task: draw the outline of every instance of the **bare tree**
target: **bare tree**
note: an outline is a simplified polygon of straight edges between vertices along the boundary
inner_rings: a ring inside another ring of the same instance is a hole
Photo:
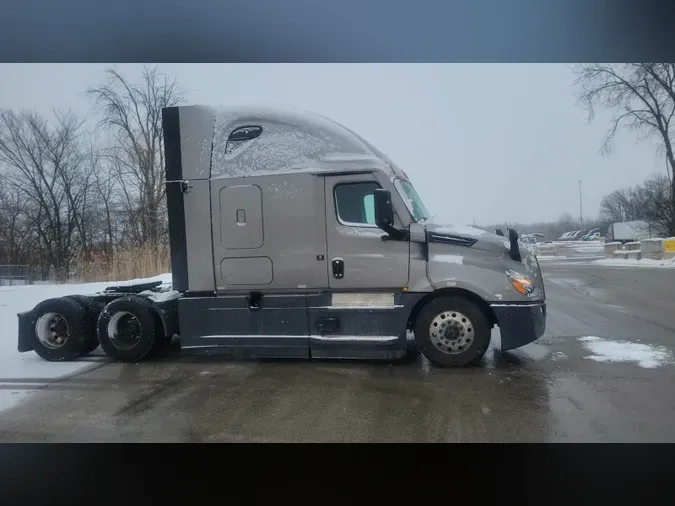
[[[646,219],[646,215],[642,200],[638,195],[639,189],[628,188],[614,191],[602,198],[600,208],[602,217],[612,222],[620,222]]]
[[[675,155],[673,151],[673,118],[675,114],[675,63],[631,63],[629,64],[578,64],[574,69],[577,76],[578,97],[589,113],[589,119],[593,118],[595,108],[599,106],[614,111],[602,150],[605,154],[611,151],[612,143],[618,130],[622,127],[635,131],[639,140],[656,138],[665,156],[667,179],[669,183],[668,197],[663,204],[669,208],[665,213],[675,217]],[[675,222],[667,226],[671,233],[675,233]]]
[[[21,264],[27,262],[31,244],[31,235],[33,231],[27,222],[25,214],[25,210],[20,193],[10,185],[5,176],[0,174],[0,264]]]
[[[26,227],[35,233],[40,255],[45,263],[54,267],[58,278],[62,280],[67,279],[71,263],[78,251],[86,242],[85,226],[89,177],[83,167],[79,139],[81,123],[73,114],[56,114],[55,126],[50,126],[44,118],[34,112],[23,112],[19,114],[4,109],[0,114],[0,163],[5,169],[5,180],[10,190],[21,200],[21,209],[26,221]]]
[[[648,179],[643,185],[638,186],[634,194],[639,206],[643,211],[643,219],[649,223],[655,235],[663,237],[675,236],[675,229],[672,224],[675,224],[675,217],[673,208],[669,205],[671,182],[665,175],[661,174]]]
[[[611,222],[616,222],[640,220],[648,223],[653,233],[658,236],[670,236],[675,235],[672,225],[675,221],[670,203],[670,180],[666,175],[660,174],[647,179],[643,184],[634,187],[616,190],[604,197],[601,202],[601,209],[602,217]]]
[[[140,84],[134,84],[113,68],[107,70],[108,83],[89,89],[87,93],[94,98],[102,117],[99,124],[112,133],[114,143],[106,152],[108,166],[118,181],[128,219],[131,225],[135,242],[157,244],[162,241],[166,226],[164,183],[165,183],[161,108],[177,105],[182,102],[183,95],[178,89],[176,80],[160,73],[156,67],[144,67]]]

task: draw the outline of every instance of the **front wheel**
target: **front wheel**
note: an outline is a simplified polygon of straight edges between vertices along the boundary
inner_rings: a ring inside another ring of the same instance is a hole
[[[474,364],[480,360],[487,350],[491,336],[491,326],[488,318],[480,307],[468,299],[457,296],[439,297],[431,301],[422,309],[415,323],[415,340],[419,351],[433,363],[442,367],[461,366]]]

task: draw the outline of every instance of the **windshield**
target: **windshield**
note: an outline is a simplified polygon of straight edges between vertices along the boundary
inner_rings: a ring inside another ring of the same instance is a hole
[[[409,181],[401,179],[395,179],[394,184],[399,194],[404,201],[411,214],[414,221],[419,222],[429,219],[431,216],[412,184]]]

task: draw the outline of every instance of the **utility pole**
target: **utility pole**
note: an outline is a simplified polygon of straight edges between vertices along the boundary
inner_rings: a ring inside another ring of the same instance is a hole
[[[583,220],[582,201],[582,182],[583,181],[579,180],[579,199],[580,217],[580,221],[583,226]]]

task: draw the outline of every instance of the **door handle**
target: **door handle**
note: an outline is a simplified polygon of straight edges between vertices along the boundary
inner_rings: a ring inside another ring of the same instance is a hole
[[[333,277],[336,279],[342,279],[344,276],[344,263],[343,259],[339,258],[336,258],[332,260],[332,267]]]

